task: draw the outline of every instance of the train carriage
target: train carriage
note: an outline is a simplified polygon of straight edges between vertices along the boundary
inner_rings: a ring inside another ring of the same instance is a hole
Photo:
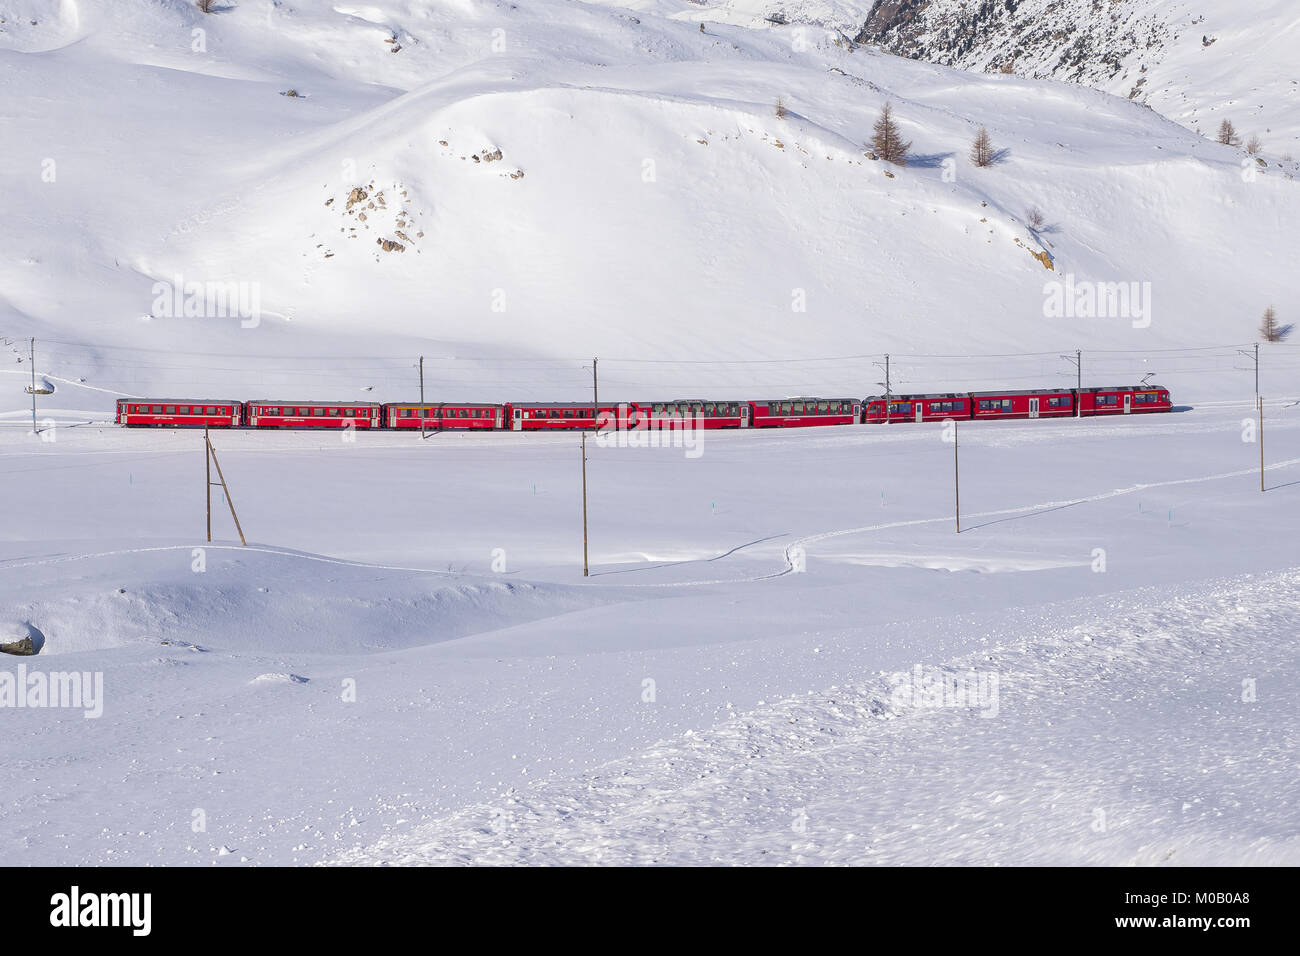
[[[246,423],[255,428],[343,428],[348,427],[371,429],[381,428],[381,406],[377,403],[345,402],[320,402],[261,400],[247,402],[246,409]]]
[[[134,399],[118,399],[116,407],[116,423],[127,426],[161,426],[182,427],[187,426],[236,427],[243,423],[243,404],[237,401],[225,400],[206,400]]]
[[[460,430],[495,430],[505,428],[508,406],[499,404],[471,403],[388,403],[383,405],[382,420],[385,428],[401,429]]]
[[[510,430],[521,431],[584,430],[606,429],[612,426],[621,429],[627,427],[628,417],[637,410],[638,406],[626,403],[616,404],[602,404],[597,408],[591,403],[571,403],[513,403],[505,406]]]
[[[1032,419],[1052,417],[1066,417],[1075,415],[1075,392],[1068,389],[1038,389],[1030,390],[974,392],[969,393],[972,404],[972,413],[970,417],[974,420],[1021,419]]]
[[[970,417],[970,395],[951,393],[924,394],[868,397],[863,402],[863,421],[869,423],[914,421],[918,422],[957,419],[965,420]]]
[[[730,402],[699,400],[675,400],[670,402],[642,403],[639,407],[641,417],[647,421],[647,427],[657,427],[670,429],[687,428],[702,427],[706,429],[733,428],[745,428],[750,426],[751,409],[749,403],[736,401]],[[635,420],[630,427],[637,427]]]
[[[749,402],[751,422],[754,427],[795,427],[859,423],[862,415],[862,402],[858,399],[827,399],[807,397],[753,402]]]
[[[1088,416],[1156,412],[1173,410],[1168,390],[1161,386],[1117,386],[1084,388],[1079,393],[1081,415]]]

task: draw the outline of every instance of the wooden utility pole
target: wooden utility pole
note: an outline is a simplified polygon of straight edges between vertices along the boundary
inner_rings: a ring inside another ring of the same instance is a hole
[[[30,352],[29,356],[31,364],[32,421],[32,426],[33,434],[37,434],[36,401],[35,367],[34,358],[34,336],[30,341]]]
[[[1258,426],[1257,430],[1260,456],[1260,482],[1261,492],[1265,492],[1264,450],[1263,427],[1263,417],[1262,415],[1263,403],[1262,397],[1257,397]]]
[[[877,386],[883,384],[885,389],[885,406],[884,425],[890,423],[890,407],[891,389],[890,366],[890,355],[884,354],[884,364],[872,362],[873,366],[883,368],[885,375],[885,381],[882,383],[876,382]]]
[[[1081,350],[1076,350],[1077,389],[1075,400],[1075,418],[1081,418],[1082,390],[1082,386],[1081,381],[1082,377],[1081,360]]]
[[[955,419],[953,423],[954,468],[955,507],[956,525],[956,531],[959,535],[961,531],[960,522],[960,505],[959,482],[958,451],[958,427]]]
[[[422,439],[426,438],[425,425],[425,409],[424,404],[425,400],[423,367],[424,359],[422,355],[419,358],[420,399],[421,435]]]
[[[207,471],[208,478],[207,489],[208,541],[211,542],[211,517],[210,496],[211,488],[215,486],[221,487],[235,523],[241,541],[241,545],[246,546],[246,541],[227,486],[225,482],[215,450],[210,441],[207,425],[205,427],[205,456],[210,458],[210,463],[216,466],[219,479],[219,483],[211,483],[210,478],[210,467]]]
[[[205,481],[206,503],[207,541],[212,542],[212,530],[210,496],[212,484],[210,479],[211,471],[211,457],[209,453],[210,446],[208,426],[205,425]]]
[[[586,458],[585,447],[586,436],[585,432],[582,436],[582,487],[583,521],[584,566],[583,571],[584,577],[589,576],[588,552],[588,529],[587,506]]]
[[[592,368],[593,374],[593,423],[597,423],[599,415],[598,388],[598,375],[597,370],[598,362],[598,358],[593,358],[593,364]]]
[[[1077,379],[1077,389],[1074,401],[1074,417],[1081,418],[1082,393],[1081,354],[1081,350],[1077,350],[1073,359],[1066,353],[1059,356],[1063,359],[1071,362],[1076,365]]]

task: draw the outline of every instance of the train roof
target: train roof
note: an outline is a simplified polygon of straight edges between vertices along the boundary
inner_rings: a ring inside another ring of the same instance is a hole
[[[1092,393],[1118,391],[1144,391],[1167,390],[1164,386],[1157,384],[1149,385],[1130,385],[1087,387],[1083,388],[1082,391]]]
[[[491,408],[505,408],[504,403],[480,402],[465,401],[457,402],[420,401],[398,401],[381,403],[386,407],[392,406],[427,407],[460,407]]]
[[[380,403],[357,400],[331,401],[308,401],[293,399],[252,399],[247,402],[252,405],[269,405],[303,407],[331,407],[335,406],[346,407],[380,407]]]
[[[902,401],[922,399],[957,399],[969,397],[969,393],[947,393],[899,394],[891,393],[888,397],[890,401]],[[881,395],[867,396],[863,401],[884,400],[887,396]]]
[[[244,400],[230,399],[202,399],[186,398],[182,399],[141,397],[137,398],[118,398],[117,402],[148,404],[197,405],[242,405]]]
[[[766,404],[792,402],[845,401],[852,402],[858,402],[862,400],[858,398],[835,397],[829,396],[788,396],[788,397],[766,400],[755,400],[755,404]]]

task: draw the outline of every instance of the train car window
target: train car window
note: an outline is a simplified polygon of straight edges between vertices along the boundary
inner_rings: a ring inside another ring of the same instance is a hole
[[[817,407],[819,413],[825,413],[831,410],[828,402],[823,401],[819,402]]]
[[[206,409],[206,414],[213,415],[217,414],[217,408],[209,406]]]
[[[175,414],[176,410],[176,406],[166,406],[166,413],[170,415]]]
[[[316,417],[324,417],[325,413],[325,409],[321,407],[317,407],[312,410],[312,415]]]
[[[331,407],[326,410],[329,417],[338,417],[340,409]]]

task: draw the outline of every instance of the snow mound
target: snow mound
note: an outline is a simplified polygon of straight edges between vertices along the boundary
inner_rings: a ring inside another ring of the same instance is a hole
[[[252,679],[249,683],[254,685],[261,684],[304,684],[309,682],[309,678],[290,673],[264,673]]]

